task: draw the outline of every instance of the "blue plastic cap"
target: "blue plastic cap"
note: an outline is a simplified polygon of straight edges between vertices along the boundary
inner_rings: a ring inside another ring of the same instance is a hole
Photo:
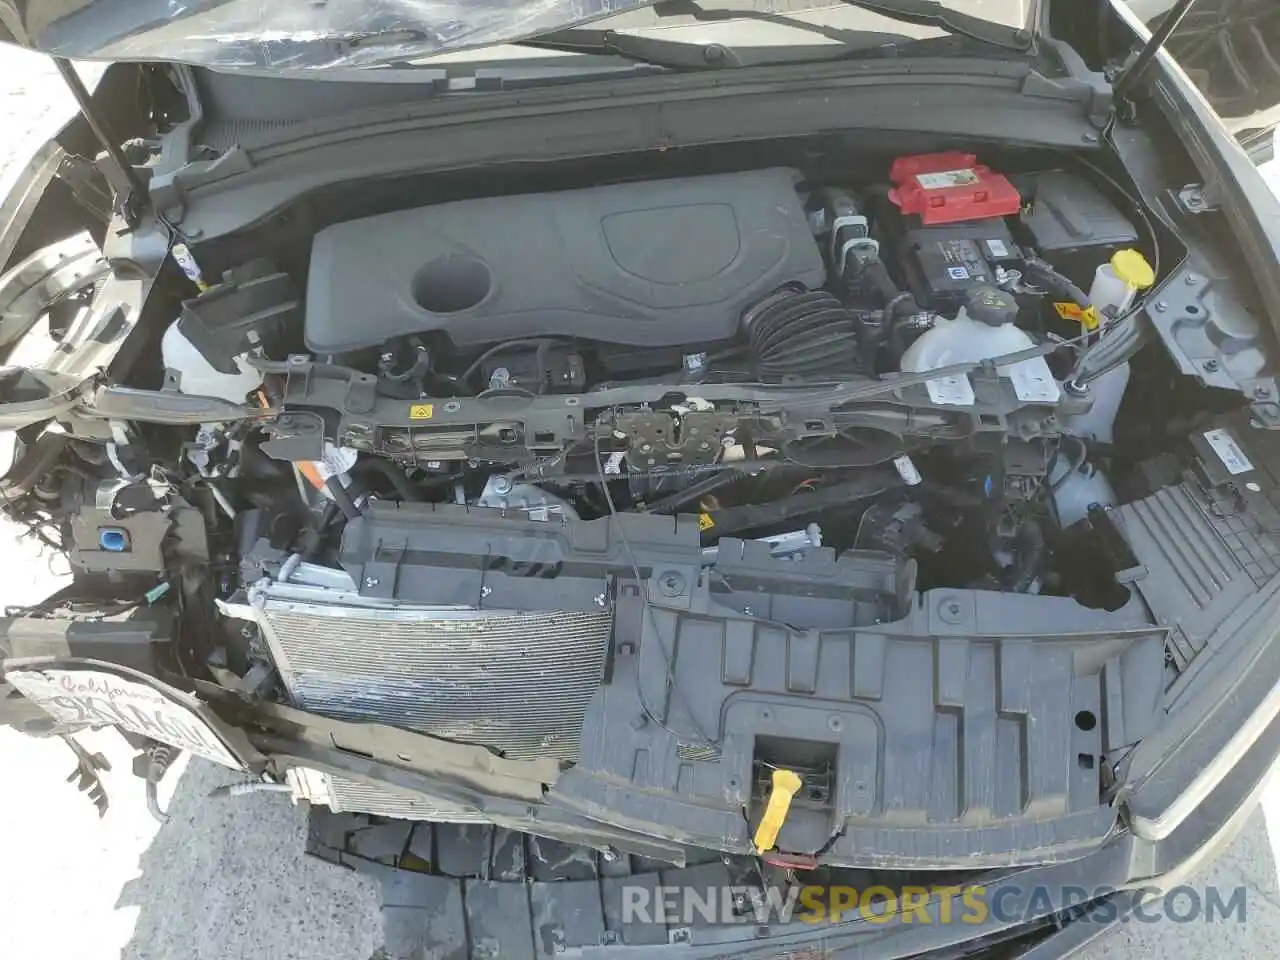
[[[110,552],[124,552],[128,550],[130,545],[130,539],[127,531],[121,528],[107,527],[99,529],[99,543],[102,550]]]

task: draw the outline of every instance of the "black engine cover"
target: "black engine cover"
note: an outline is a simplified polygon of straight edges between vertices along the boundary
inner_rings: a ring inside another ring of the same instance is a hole
[[[786,282],[797,281],[813,288],[822,284],[826,273],[796,190],[797,172],[780,168],[714,176],[622,184],[567,192],[478,199],[401,211],[330,226],[314,238],[307,295],[306,342],[313,352],[334,354],[378,345],[399,336],[441,329],[459,346],[552,334],[651,347],[707,342],[732,337],[745,307]]]

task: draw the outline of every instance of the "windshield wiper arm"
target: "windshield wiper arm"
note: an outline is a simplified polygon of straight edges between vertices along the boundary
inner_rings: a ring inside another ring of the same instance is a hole
[[[741,18],[766,20],[820,33],[840,43],[817,46],[773,46],[750,52],[715,43],[698,43],[585,27],[579,27],[550,31],[516,42],[522,46],[590,54],[610,54],[631,60],[677,70],[714,69],[819,59],[837,59],[857,47],[839,35],[856,31],[839,30],[750,9],[718,10],[702,8],[695,0],[660,0],[653,7],[658,16],[688,15],[703,21]],[[878,13],[888,18],[918,25],[939,27],[948,33],[1021,53],[1030,49],[1033,39],[1029,32],[948,8],[933,0],[838,0],[842,3]],[[867,46],[895,45],[885,37]]]
[[[713,69],[742,66],[742,61],[732,48],[716,43],[702,44],[618,32],[605,29],[579,28],[567,28],[543,33],[517,42],[520,46],[579,53],[615,55],[626,59],[677,70],[702,69]]]

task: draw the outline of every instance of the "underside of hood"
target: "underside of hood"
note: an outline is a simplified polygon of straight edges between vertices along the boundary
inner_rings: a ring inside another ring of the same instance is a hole
[[[274,0],[269,5],[256,0],[67,0],[33,3],[23,0],[0,0],[0,40],[68,59],[181,62],[218,68],[287,70],[342,69],[393,65],[455,50],[506,43],[656,5],[654,0],[329,0]],[[945,0],[941,3],[902,4],[886,0],[883,10],[926,17],[952,10],[1018,28],[1030,21],[1034,0]],[[766,12],[795,10],[796,5],[785,0],[755,0],[744,7]]]

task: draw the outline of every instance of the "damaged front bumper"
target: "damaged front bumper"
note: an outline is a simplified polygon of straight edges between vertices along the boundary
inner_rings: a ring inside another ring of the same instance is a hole
[[[504,955],[591,948],[593,956],[681,949],[682,955],[949,956],[995,945],[1043,956],[1086,939],[1205,864],[1252,810],[1280,744],[1274,696],[1280,676],[1280,581],[1256,582],[1227,552],[1195,603],[1203,622],[1177,617],[1179,637],[1197,637],[1203,652],[1172,671],[1169,610],[1170,564],[1188,562],[1169,535],[1211,539],[1212,514],[1178,511],[1193,527],[1155,522],[1195,492],[1186,486],[1114,512],[1136,554],[1133,601],[1115,612],[1084,609],[1071,601],[950,589],[913,594],[909,570],[876,555],[808,551],[800,561],[772,556],[767,545],[726,540],[708,567],[693,518],[626,517],[626,545],[608,521],[539,523],[489,510],[374,504],[347,528],[340,571],[267,558],[252,589],[220,606],[230,621],[256,631],[291,703],[266,702],[251,685],[184,680],[164,671],[164,625],[11,620],[2,640],[7,681],[33,694],[66,726],[107,723],[155,740],[171,725],[220,745],[250,774],[289,783],[313,808],[311,851],[381,876],[389,926],[431,951],[463,929],[476,956],[496,942]],[[795,876],[954,887],[928,898],[929,924],[900,916],[758,922],[752,909],[719,923],[623,923],[621,898],[640,889],[751,889],[796,868]],[[752,840],[769,790],[761,771],[784,764],[821,789],[794,801],[772,849],[760,855]],[[970,885],[1017,887],[980,921],[960,908]],[[123,708],[155,697],[188,712],[183,720]],[[413,731],[392,722],[429,695],[435,711],[411,714]],[[126,698],[104,674],[152,689]],[[547,862],[576,864],[587,873],[547,870]],[[1081,888],[1106,910],[1084,911]],[[493,858],[519,847],[519,862]]]
[[[574,952],[600,958],[636,956],[866,958],[1013,956],[1042,960],[1067,955],[1188,881],[1234,837],[1259,800],[1280,745],[1280,721],[1273,721],[1185,820],[1157,841],[1120,829],[1092,854],[1018,869],[983,869],[948,874],[894,873],[796,874],[796,883],[877,884],[889,898],[898,890],[927,889],[931,895],[904,908],[891,900],[845,910],[839,920],[794,898],[789,916],[776,908],[788,898],[784,887],[760,896],[759,861],[685,847],[678,867],[669,861],[676,851],[612,827],[548,811],[531,835],[491,824],[398,821],[312,808],[307,852],[366,874],[382,884],[385,946],[391,955],[546,957]],[[236,711],[228,700],[217,710],[126,667],[72,658],[42,658],[10,663],[9,677],[26,686],[51,713],[67,723],[112,723],[127,730],[181,737],[194,752],[253,772],[329,768],[374,788],[452,796],[458,803],[484,804],[495,820],[531,815],[538,799],[523,788],[533,770],[483,751],[395,729],[333,721],[286,707],[257,708],[255,725],[239,729],[222,718]],[[709,917],[696,904],[744,894],[746,902]],[[488,790],[506,793],[502,803]]]

